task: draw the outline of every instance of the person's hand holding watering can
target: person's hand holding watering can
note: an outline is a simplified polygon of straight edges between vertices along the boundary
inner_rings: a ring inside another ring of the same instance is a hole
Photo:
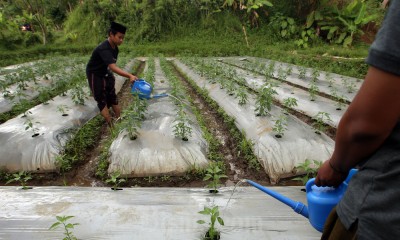
[[[329,159],[322,164],[315,179],[315,185],[318,186],[331,186],[336,187],[340,185],[346,178],[348,174],[348,173],[343,172],[336,168],[333,163],[332,159]]]
[[[139,78],[135,76],[136,75],[130,74],[129,79],[130,83],[133,84],[133,82],[137,80]]]

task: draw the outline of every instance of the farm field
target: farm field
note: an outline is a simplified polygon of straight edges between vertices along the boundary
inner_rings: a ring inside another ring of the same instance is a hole
[[[3,89],[0,102],[5,108],[1,114],[0,137],[3,146],[0,154],[1,184],[5,183],[10,174],[23,171],[32,174],[34,184],[42,185],[105,186],[106,177],[116,174],[126,179],[125,186],[203,186],[202,176],[211,162],[222,169],[228,176],[224,181],[226,186],[233,185],[243,178],[252,177],[266,184],[300,184],[290,179],[303,174],[297,167],[311,160],[311,165],[328,158],[333,150],[335,129],[341,116],[361,84],[361,80],[321,71],[255,57],[197,58],[134,58],[124,57],[123,63],[127,71],[135,71],[154,86],[153,94],[165,93],[170,96],[156,99],[141,100],[131,92],[131,88],[124,78],[117,77],[117,89],[123,110],[122,118],[111,132],[98,116],[98,110],[87,86],[81,65],[69,66],[67,60],[64,67],[56,66],[62,59],[26,64],[16,67],[3,67],[1,78]]]
[[[199,213],[213,209],[225,223],[217,228],[221,238],[240,239],[244,237],[258,238],[268,236],[278,239],[318,239],[320,233],[311,227],[308,221],[281,203],[246,185],[245,179],[253,180],[296,200],[306,202],[301,180],[308,178],[308,171],[298,166],[316,167],[332,153],[337,123],[360,84],[361,80],[260,58],[243,56],[239,57],[125,57],[121,60],[126,71],[134,72],[153,86],[152,99],[140,99],[126,79],[116,76],[116,89],[123,113],[111,130],[99,115],[96,104],[90,94],[79,58],[74,60],[80,64],[74,65],[62,58],[51,61],[43,61],[4,68],[1,78],[3,88],[1,101],[5,107],[1,114],[0,135],[2,145],[0,157],[2,206],[9,206],[2,209],[0,238],[15,239],[28,236],[37,239],[52,239],[63,234],[60,229],[48,229],[53,224],[76,223],[72,233],[79,238],[130,239],[131,235],[140,229],[143,234],[136,239],[160,238],[183,239],[200,239],[206,228],[195,221],[208,222]],[[155,233],[142,227],[151,221],[162,231]],[[102,224],[100,216],[109,215],[107,228],[98,229]],[[164,220],[154,223],[154,211]],[[14,227],[10,220],[25,223]],[[81,211],[86,205],[91,206],[89,211]],[[175,228],[165,223],[175,221]],[[126,222],[118,224],[120,218],[126,218]],[[176,201],[179,197],[184,205]]]
[[[320,239],[327,216],[344,195],[350,180],[357,169],[352,169],[344,182],[337,187],[317,187],[318,181],[323,185],[333,183],[324,180],[325,167],[344,178],[342,170],[368,151],[365,147],[354,152],[350,143],[384,127],[373,113],[383,109],[357,91],[373,87],[368,80],[377,72],[369,64],[378,42],[381,27],[386,25],[395,2],[389,1],[363,0],[325,1],[232,0],[159,1],[49,1],[16,0],[0,2],[0,239],[61,239],[66,240],[89,239],[199,239],[206,240],[231,239],[284,239],[297,240]],[[367,93],[393,103],[394,95],[381,92],[377,88]],[[369,127],[355,116],[374,116],[374,127]],[[361,236],[365,228],[359,220],[358,232]],[[102,104],[114,106],[106,111]],[[359,173],[352,185],[363,177]]]

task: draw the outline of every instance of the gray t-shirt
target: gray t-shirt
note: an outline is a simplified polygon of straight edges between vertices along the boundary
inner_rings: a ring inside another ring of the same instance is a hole
[[[357,235],[358,239],[400,239],[400,123],[397,124],[390,135],[376,152],[360,165],[360,171],[351,179],[347,192],[337,207],[338,216],[347,229],[355,222],[358,221],[358,228]],[[370,65],[380,69],[400,76],[400,0],[392,0],[383,24],[374,42],[371,46],[367,62]]]

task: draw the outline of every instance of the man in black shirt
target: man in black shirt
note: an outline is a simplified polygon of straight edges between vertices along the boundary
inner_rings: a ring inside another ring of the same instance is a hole
[[[118,23],[112,22],[111,27],[108,32],[108,39],[95,48],[87,65],[86,72],[89,86],[100,111],[102,115],[110,127],[112,126],[111,117],[109,110],[111,106],[117,119],[120,115],[120,109],[115,91],[115,78],[112,72],[129,79],[132,84],[137,78],[137,77],[123,70],[116,65],[118,54],[119,53],[118,46],[122,44],[126,31],[126,27]]]

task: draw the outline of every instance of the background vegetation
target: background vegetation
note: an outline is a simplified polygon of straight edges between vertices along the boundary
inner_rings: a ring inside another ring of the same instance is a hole
[[[365,73],[366,67],[363,60],[367,54],[368,47],[381,23],[385,10],[380,7],[380,0],[338,0],[334,1],[318,0],[165,0],[62,0],[58,1],[48,0],[0,0],[0,66],[8,65],[33,59],[43,58],[48,55],[74,53],[89,54],[97,44],[106,38],[106,33],[111,21],[117,21],[129,27],[122,48],[123,52],[135,55],[158,55],[211,56],[248,55],[264,57],[346,74],[352,76],[362,77]],[[21,26],[27,23],[31,24],[33,31],[21,31]]]

